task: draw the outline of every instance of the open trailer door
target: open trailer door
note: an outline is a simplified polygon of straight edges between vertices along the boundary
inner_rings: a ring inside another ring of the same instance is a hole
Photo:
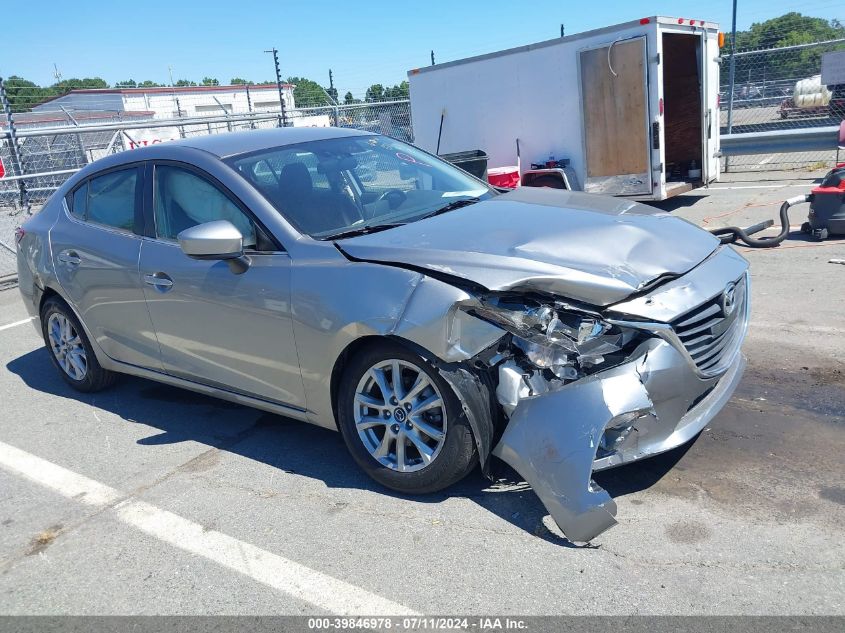
[[[648,99],[647,52],[645,36],[612,42],[605,46],[579,51],[579,66],[586,161],[584,190],[588,192],[615,195],[647,195],[651,193]]]

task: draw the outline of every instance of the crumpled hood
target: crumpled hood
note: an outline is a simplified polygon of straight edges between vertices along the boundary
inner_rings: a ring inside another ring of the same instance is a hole
[[[714,236],[685,220],[629,200],[560,190],[525,187],[448,213],[380,232],[339,241],[341,250],[355,259],[413,266],[468,280],[494,291],[515,289],[541,291],[599,306],[617,303],[661,276],[683,274],[704,260],[720,243]]]

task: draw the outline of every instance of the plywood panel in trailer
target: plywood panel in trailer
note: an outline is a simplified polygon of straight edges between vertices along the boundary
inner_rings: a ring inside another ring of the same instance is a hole
[[[633,40],[617,42],[610,46],[580,52],[582,98],[585,123],[585,141],[588,178],[643,173],[648,171],[647,107],[646,86],[644,80],[645,38],[638,38]]]

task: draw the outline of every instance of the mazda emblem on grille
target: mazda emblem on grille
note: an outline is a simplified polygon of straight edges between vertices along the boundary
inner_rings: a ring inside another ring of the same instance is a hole
[[[723,293],[721,303],[722,311],[725,317],[730,316],[733,312],[736,306],[736,284],[732,282],[727,285]]]

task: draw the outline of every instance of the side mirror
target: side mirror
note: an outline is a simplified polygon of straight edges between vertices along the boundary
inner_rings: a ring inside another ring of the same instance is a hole
[[[239,230],[230,222],[226,220],[218,220],[197,225],[184,230],[177,235],[178,242],[182,251],[189,257],[200,260],[225,260],[234,274],[241,274],[249,268],[250,262],[249,258],[243,254],[243,238]]]

